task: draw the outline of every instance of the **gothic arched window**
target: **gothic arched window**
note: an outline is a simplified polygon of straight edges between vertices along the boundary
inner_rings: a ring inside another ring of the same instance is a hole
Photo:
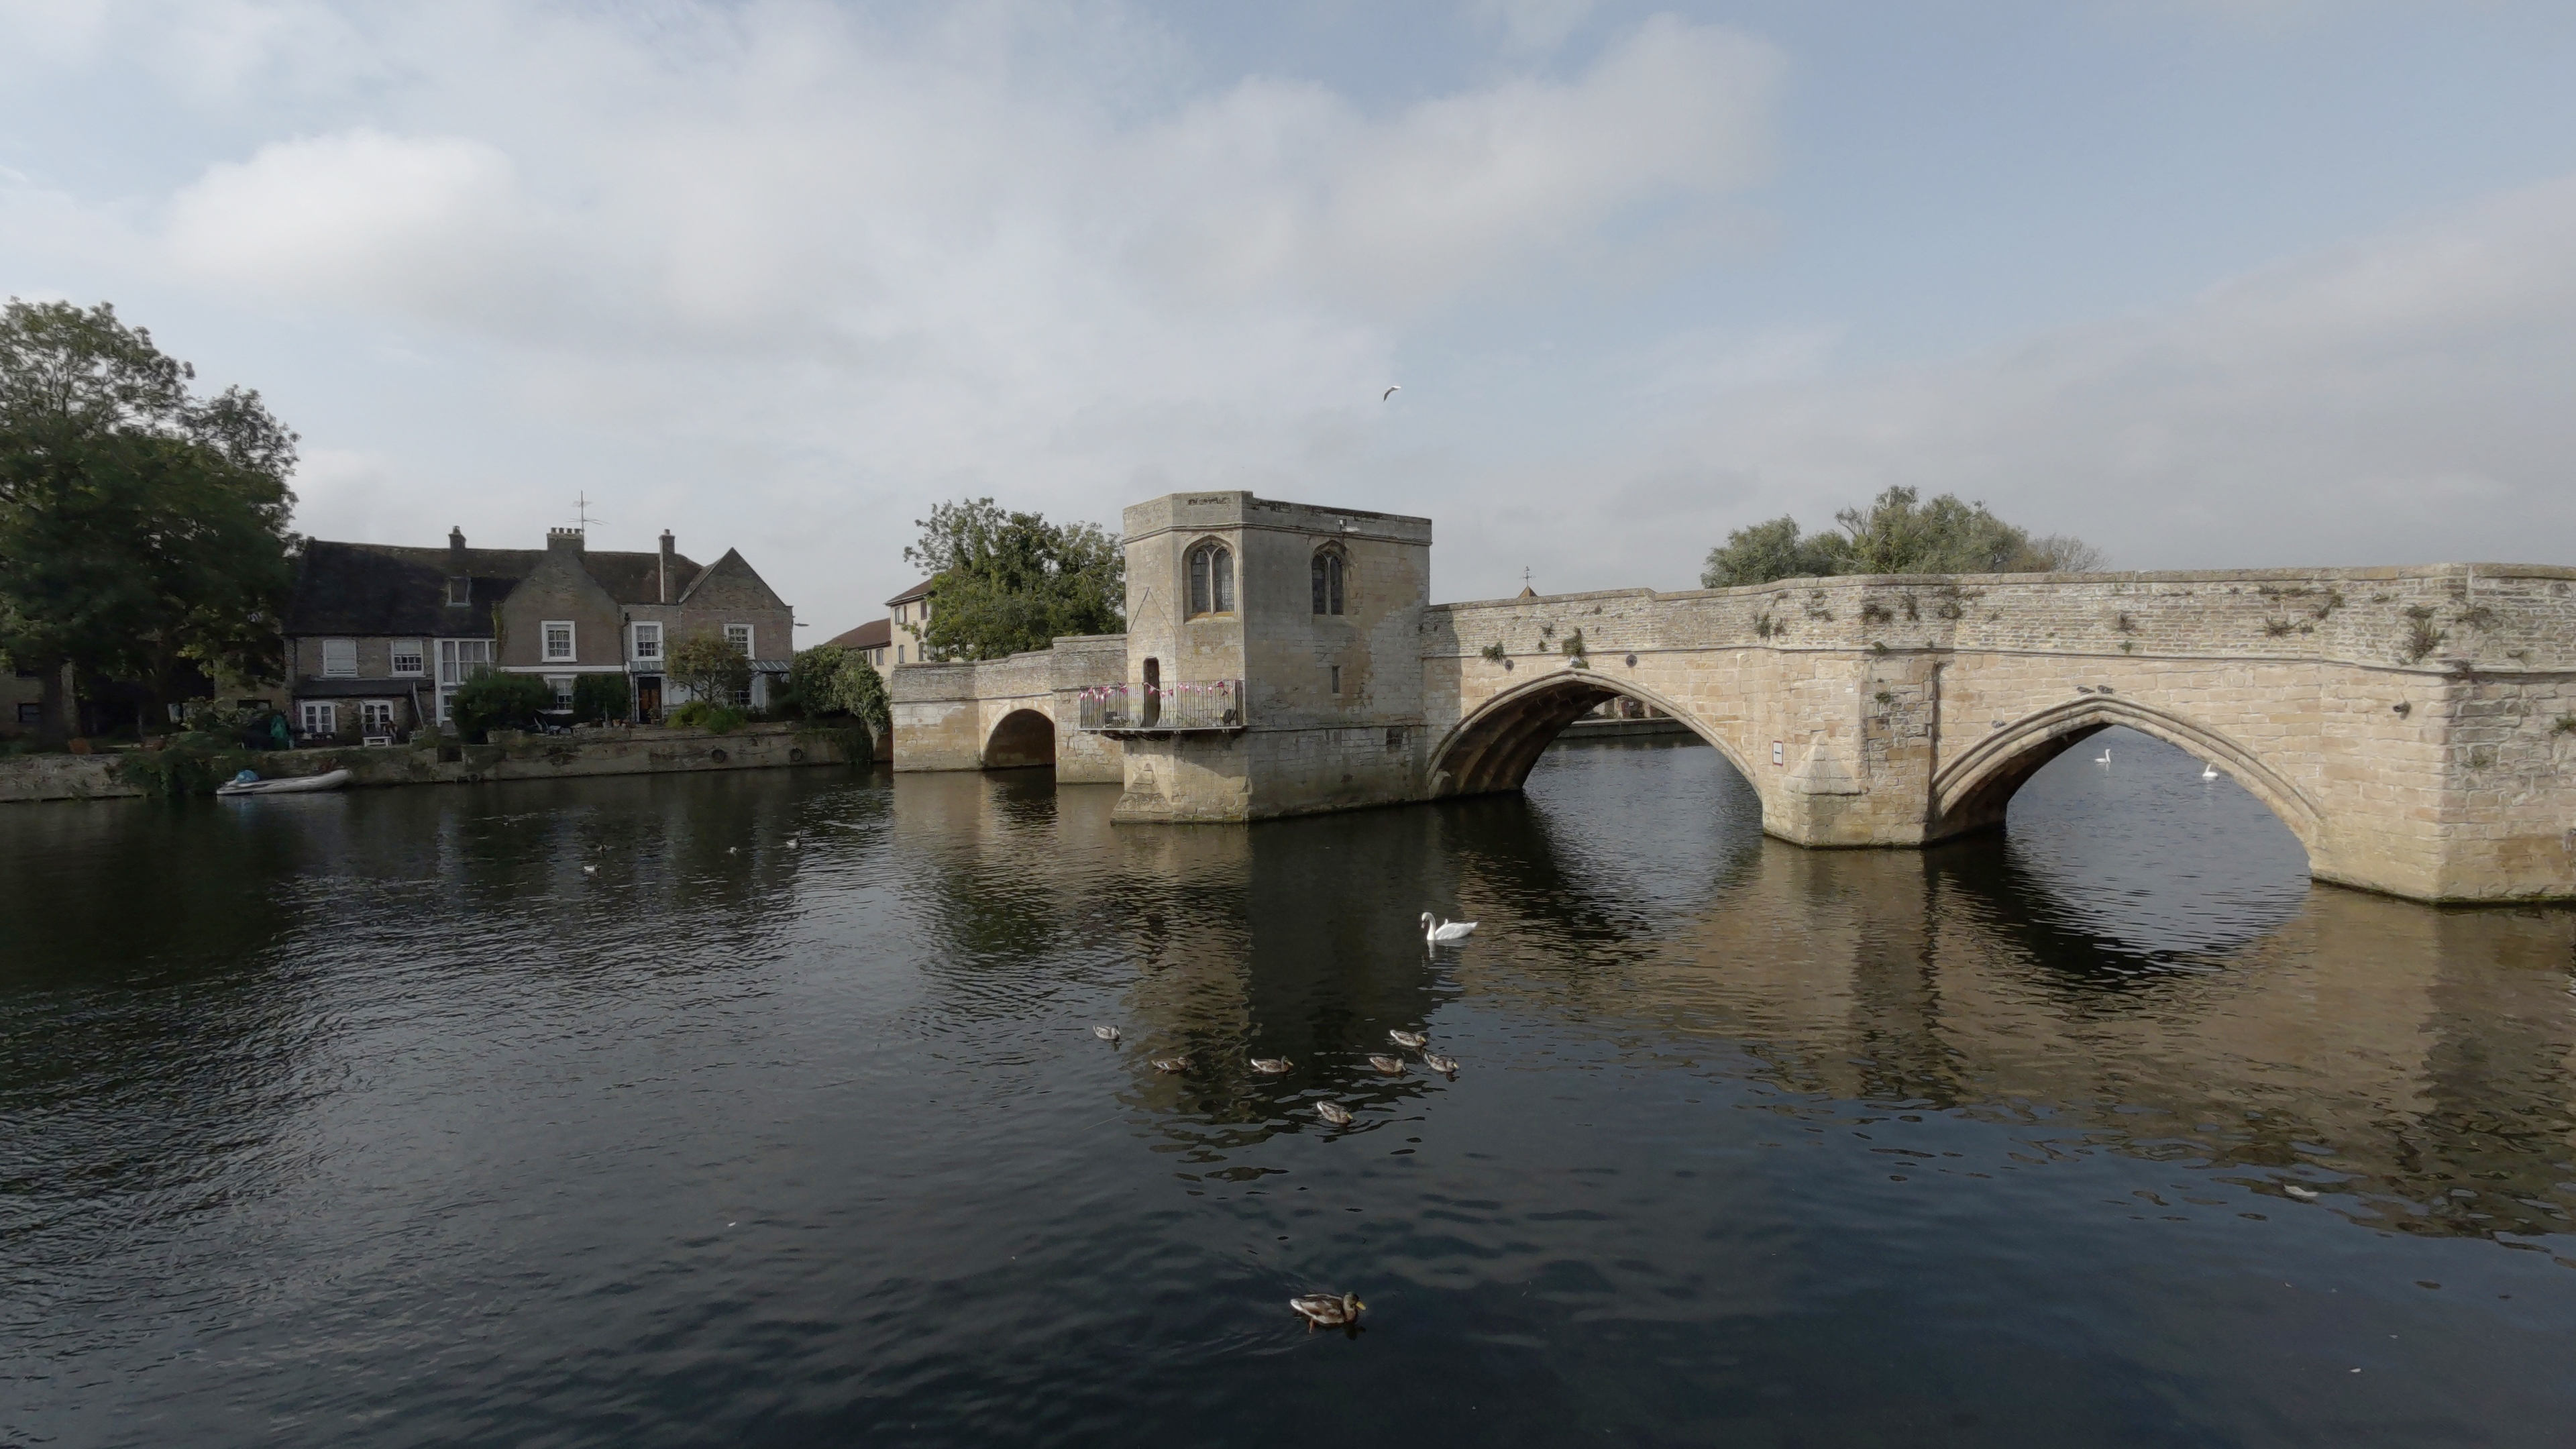
[[[1193,549],[1189,556],[1189,613],[1193,616],[1211,613],[1230,613],[1234,611],[1234,582],[1230,549],[1210,541]]]
[[[1313,613],[1317,615],[1340,615],[1344,613],[1344,587],[1345,559],[1338,549],[1327,547],[1314,554],[1310,569]]]

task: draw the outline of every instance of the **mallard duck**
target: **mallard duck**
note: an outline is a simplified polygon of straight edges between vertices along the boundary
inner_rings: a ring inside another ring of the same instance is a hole
[[[1403,1075],[1406,1069],[1404,1063],[1400,1058],[1382,1055],[1373,1054],[1368,1057],[1369,1064],[1378,1072],[1389,1075]]]
[[[1107,1025],[1097,1025],[1092,1028],[1093,1035],[1098,1039],[1108,1042],[1115,1043],[1121,1040],[1121,1034],[1117,1026]]]
[[[1251,1065],[1258,1072],[1266,1074],[1284,1074],[1292,1069],[1293,1062],[1285,1058],[1273,1058],[1267,1059],[1255,1057],[1251,1059]]]
[[[1389,1031],[1388,1035],[1391,1040],[1400,1046],[1419,1050],[1427,1043],[1427,1034],[1396,1029]]]
[[[1478,926],[1477,922],[1437,921],[1433,915],[1425,913],[1421,918],[1427,941],[1436,943],[1460,940],[1474,932]]]
[[[1300,1295],[1289,1300],[1292,1309],[1309,1321],[1310,1332],[1314,1327],[1341,1327],[1354,1324],[1366,1306],[1355,1294],[1344,1293],[1340,1295],[1320,1294]]]
[[[1424,1065],[1430,1069],[1453,1077],[1459,1070],[1459,1063],[1453,1058],[1425,1051],[1423,1055]]]
[[[1158,1058],[1152,1060],[1152,1065],[1157,1071],[1167,1073],[1176,1073],[1186,1070],[1189,1065],[1189,1058],[1184,1057]]]
[[[1353,1119],[1352,1113],[1336,1103],[1328,1100],[1316,1103],[1316,1114],[1328,1123],[1337,1126],[1349,1125]]]

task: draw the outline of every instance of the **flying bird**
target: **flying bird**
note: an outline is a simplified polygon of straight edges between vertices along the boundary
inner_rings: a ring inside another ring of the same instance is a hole
[[[1400,385],[1395,385],[1387,388],[1382,395],[1381,402],[1391,399],[1393,393],[1400,390]]]

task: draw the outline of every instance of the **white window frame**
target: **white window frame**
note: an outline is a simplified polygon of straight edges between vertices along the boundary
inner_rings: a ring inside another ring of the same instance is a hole
[[[328,678],[353,678],[358,676],[357,640],[326,638],[321,641],[322,655],[322,676]],[[344,658],[335,658],[335,651],[344,651]]]
[[[635,661],[659,663],[662,659],[663,625],[660,621],[638,621],[633,624],[632,657]]]
[[[394,717],[394,706],[391,700],[368,700],[358,702],[357,709],[362,733],[384,733],[392,729]]]
[[[541,662],[575,662],[578,658],[576,624],[569,620],[550,620],[541,622]],[[559,653],[555,647],[555,632],[559,627],[563,632],[563,648]]]
[[[336,702],[331,701],[302,701],[299,706],[298,717],[302,733],[308,736],[328,736],[338,734]]]
[[[731,623],[724,626],[727,643],[739,648],[746,659],[754,658],[755,627],[746,623]]]
[[[493,663],[494,639],[437,639],[437,721],[443,725],[452,719],[452,701],[457,688],[474,669],[489,666]]]
[[[568,674],[544,676],[546,683],[554,692],[556,707],[560,709],[568,709],[572,707],[573,693],[575,685],[575,676]]]
[[[389,653],[391,677],[414,678],[425,677],[427,660],[422,641],[417,639],[397,639],[391,642]],[[410,661],[409,667],[405,667],[406,658]]]

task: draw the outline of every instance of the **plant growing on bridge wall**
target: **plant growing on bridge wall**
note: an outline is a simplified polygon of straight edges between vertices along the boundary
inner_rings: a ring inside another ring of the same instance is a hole
[[[2139,632],[2138,627],[2131,614],[2122,611],[2116,617],[2113,626],[2116,631],[2122,634],[2135,634]]]
[[[1488,644],[1480,652],[1482,657],[1491,661],[1500,662],[1505,660],[1507,651],[1499,640]]]
[[[2552,734],[2576,734],[2576,714],[2563,714],[2555,718],[2552,727]]]
[[[2281,617],[2265,620],[2264,631],[2268,637],[2282,637],[2293,633],[2297,627],[2290,621]]]
[[[1587,654],[1583,631],[1577,626],[1560,645],[1561,653],[1579,660],[1586,658]]]
[[[2493,609],[2484,605],[2473,605],[2462,609],[2456,616],[2457,622],[2482,631],[2492,629],[2498,617]]]
[[[2447,640],[2447,633],[2432,624],[2434,610],[2428,606],[2410,606],[2405,612],[2411,624],[2399,655],[2401,662],[2412,665],[2421,661]]]
[[[1864,623],[1893,623],[1894,613],[1875,599],[1865,600],[1860,614]]]
[[[1758,637],[1767,640],[1786,632],[1786,626],[1777,623],[1772,614],[1766,611],[1760,614],[1755,622],[1754,631]]]

